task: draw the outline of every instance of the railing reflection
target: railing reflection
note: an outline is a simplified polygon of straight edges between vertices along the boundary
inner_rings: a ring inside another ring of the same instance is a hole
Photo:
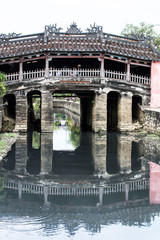
[[[124,200],[126,202],[128,202],[129,198],[129,192],[137,191],[146,190],[148,189],[149,183],[147,179],[142,179],[131,181],[125,182],[109,183],[101,182],[101,181],[97,184],[89,182],[87,183],[73,181],[73,183],[61,183],[57,182],[53,183],[34,183],[21,180],[8,179],[5,181],[4,188],[7,189],[17,191],[18,191],[18,195],[19,199],[22,199],[22,195],[23,193],[44,195],[44,198],[45,202],[48,202],[48,197],[49,195],[56,196],[99,196],[99,200],[98,204],[101,205],[103,204],[103,198],[105,195],[109,195],[119,193],[125,193]]]

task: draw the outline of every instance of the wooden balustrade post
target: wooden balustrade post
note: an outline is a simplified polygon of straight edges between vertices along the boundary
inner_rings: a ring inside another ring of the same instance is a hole
[[[45,77],[48,78],[49,76],[49,60],[48,53],[46,54],[45,65]]]
[[[104,77],[104,54],[103,54],[100,61],[101,61],[100,75],[100,77]]]
[[[22,81],[23,79],[23,63],[22,58],[20,58],[19,67],[19,81]]]
[[[129,59],[127,63],[127,67],[126,80],[129,81],[130,81],[130,60]]]

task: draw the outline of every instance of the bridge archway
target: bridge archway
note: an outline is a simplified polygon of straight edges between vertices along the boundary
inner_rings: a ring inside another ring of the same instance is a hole
[[[8,117],[8,118],[12,118],[15,119],[16,113],[15,114],[16,99],[14,94],[7,94],[3,97],[4,111],[4,115]]]
[[[138,95],[134,95],[132,98],[132,121],[133,123],[139,121],[137,122],[142,122],[142,112],[140,108],[140,105],[142,105],[142,97]]]
[[[118,130],[118,117],[119,101],[121,96],[120,93],[115,91],[112,91],[108,93],[107,98],[107,130],[110,131],[114,131]]]
[[[78,98],[78,102],[80,105],[80,126],[82,130],[91,130],[92,128],[92,121],[93,103],[94,96],[93,92],[89,91],[83,91],[83,93],[79,91],[68,90],[66,91],[62,91],[58,90],[60,91],[55,91],[53,94],[53,99],[56,99],[58,95],[61,99],[62,99],[70,101],[77,101]]]
[[[34,91],[32,91],[28,92],[27,96],[28,110],[28,115],[27,113],[28,118],[28,122],[27,127],[28,125],[28,130],[41,130],[41,92],[36,90]]]

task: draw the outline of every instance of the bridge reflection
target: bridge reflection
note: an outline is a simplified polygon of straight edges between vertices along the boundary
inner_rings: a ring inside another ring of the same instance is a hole
[[[2,199],[4,199],[8,207],[6,210],[3,202],[0,208],[8,211],[16,216],[15,208],[23,215],[27,210],[30,214],[30,209],[32,204],[32,216],[37,215],[37,207],[46,211],[50,211],[53,213],[50,219],[51,222],[57,223],[62,220],[67,226],[67,222],[77,221],[77,225],[79,220],[83,220],[86,225],[91,228],[94,226],[98,229],[103,223],[107,224],[111,224],[120,222],[125,225],[135,225],[142,226],[150,224],[153,217],[160,214],[160,205],[153,205],[154,203],[159,204],[159,189],[157,180],[160,176],[159,171],[160,166],[153,163],[150,173],[150,179],[146,166],[141,163],[141,170],[129,172],[123,171],[121,166],[118,174],[107,174],[102,176],[103,156],[100,162],[96,162],[96,157],[100,156],[97,151],[94,157],[94,168],[100,169],[96,174],[83,176],[81,175],[74,176],[61,174],[57,175],[53,173],[52,169],[54,166],[54,155],[52,139],[52,133],[45,137],[45,133],[40,135],[41,146],[37,143],[35,147],[39,152],[41,157],[40,168],[40,174],[31,174],[27,173],[27,134],[21,135],[15,146],[16,161],[15,166],[12,170],[1,168],[1,175],[7,175],[3,178],[0,186],[2,186],[0,195],[4,195]],[[90,139],[93,147],[103,153],[104,145],[99,143],[107,142],[108,138],[101,137],[97,135],[93,135]],[[123,142],[123,138],[117,137],[118,141]],[[105,158],[109,151],[105,150]],[[100,217],[93,220],[95,215]],[[22,150],[21,155],[18,149]],[[132,162],[130,162],[130,169],[131,169]],[[121,142],[120,146],[124,146]],[[129,162],[127,160],[126,167]],[[127,142],[128,137],[124,142]],[[14,202],[14,209],[12,204]],[[119,152],[122,154],[122,150]],[[46,225],[46,228],[50,226]],[[94,152],[92,147],[92,152]]]
[[[126,173],[128,174],[133,173],[138,170],[140,172],[144,173],[148,167],[143,157],[144,147],[141,140],[140,142],[133,137],[120,134],[108,133],[108,135],[102,135],[85,132],[80,134],[80,144],[74,150],[54,150],[53,133],[40,133],[33,132],[26,134],[21,134],[18,139],[12,150],[4,160],[3,162],[3,166],[7,171],[7,169],[19,174],[30,174],[37,175],[35,174],[47,175],[45,174],[54,175],[87,175],[101,177],[108,177],[120,174],[122,175]]]

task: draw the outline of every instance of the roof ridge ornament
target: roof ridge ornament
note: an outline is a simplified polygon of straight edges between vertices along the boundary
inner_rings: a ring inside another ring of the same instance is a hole
[[[103,27],[101,26],[99,26],[94,23],[92,26],[90,23],[90,28],[85,29],[88,31],[88,35],[92,36],[92,37],[96,36],[97,37],[101,37],[101,39],[104,35],[103,31]]]
[[[135,34],[131,33],[129,34],[125,34],[125,38],[126,37],[132,38],[140,42],[149,43],[151,43],[153,41],[153,37],[149,36],[146,36],[146,35],[142,33],[143,34]]]
[[[4,39],[5,40],[18,37],[22,34],[20,33],[21,34],[17,34],[15,32],[11,33],[8,33],[8,35],[6,34],[2,34],[4,33],[0,34],[0,38],[1,40]]]
[[[70,25],[69,29],[68,27],[66,33],[73,34],[75,34],[82,33],[81,29],[76,26],[78,25],[74,22]]]
[[[62,28],[61,27],[57,28],[57,24],[56,23],[52,25],[46,25],[44,31],[44,37],[45,43],[49,37],[50,38],[51,38],[55,36],[60,34],[60,30],[62,30]]]

